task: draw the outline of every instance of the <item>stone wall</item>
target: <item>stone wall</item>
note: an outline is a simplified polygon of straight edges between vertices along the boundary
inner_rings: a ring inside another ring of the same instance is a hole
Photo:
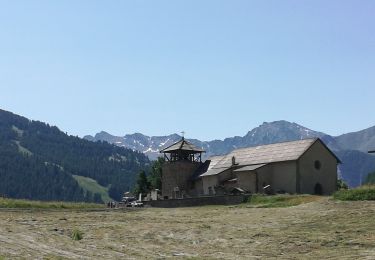
[[[162,170],[162,197],[174,198],[176,195],[174,190],[177,186],[179,191],[179,196],[183,196],[183,194],[188,195],[191,193],[195,193],[195,188],[192,181],[192,177],[195,172],[199,167],[201,163],[186,161],[179,161],[175,162],[169,162],[164,164]]]
[[[236,173],[237,177],[237,186],[246,191],[250,193],[255,193],[257,192],[256,187],[256,179],[257,181],[256,172],[254,171],[245,171],[241,172],[238,172]]]
[[[144,205],[155,207],[166,208],[185,207],[189,207],[209,205],[234,205],[242,203],[247,201],[251,195],[224,195],[222,196],[205,196],[193,198],[177,199],[160,200],[152,201],[143,201]]]
[[[202,179],[203,191],[205,195],[214,195],[215,193],[215,191],[214,186],[215,188],[218,184],[219,186],[218,175],[210,175],[208,176],[202,176],[201,179]],[[211,193],[213,194],[210,194]]]

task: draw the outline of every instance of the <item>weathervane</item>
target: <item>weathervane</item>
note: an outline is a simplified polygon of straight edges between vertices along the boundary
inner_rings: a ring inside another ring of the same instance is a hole
[[[182,131],[181,133],[182,135],[183,140],[184,139],[185,131]]]

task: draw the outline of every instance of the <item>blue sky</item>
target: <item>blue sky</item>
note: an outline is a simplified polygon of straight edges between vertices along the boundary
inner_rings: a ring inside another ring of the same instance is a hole
[[[263,122],[284,119],[333,135],[358,130],[375,125],[374,107],[375,91],[375,1],[328,1],[324,0],[296,1],[228,1],[175,1],[119,1],[46,1],[8,1],[0,0],[0,108],[34,119],[47,122],[71,134],[82,136],[104,130],[117,135],[139,132],[150,135],[164,135],[185,130],[188,137],[208,140],[244,134]]]

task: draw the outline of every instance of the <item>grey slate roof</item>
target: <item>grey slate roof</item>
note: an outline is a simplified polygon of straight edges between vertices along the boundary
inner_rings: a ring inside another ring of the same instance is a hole
[[[210,169],[206,172],[200,175],[201,176],[207,176],[216,175],[221,173],[230,168],[231,167],[227,167],[225,168],[214,168]]]
[[[210,166],[209,164],[208,170],[212,169],[219,161],[223,159],[224,156],[212,156],[214,157],[210,157],[208,160],[210,161]],[[223,168],[229,168],[227,167],[223,166],[225,167]]]
[[[172,146],[167,147],[160,151],[160,153],[170,153],[174,151],[181,150],[194,152],[196,153],[205,152],[205,151],[197,147],[193,144],[183,138],[178,142],[177,143],[170,145]]]
[[[262,167],[268,164],[254,164],[256,165],[251,165],[242,167],[238,169],[234,170],[234,172],[240,172],[249,171],[253,171]]]
[[[236,163],[240,166],[252,165],[259,164],[266,164],[275,162],[286,161],[290,161],[297,160],[312,144],[319,139],[313,138],[315,139],[308,139],[289,142],[278,143],[253,147],[239,149],[235,150],[228,154],[223,156],[215,156],[211,163],[216,163],[211,165],[210,165],[209,169],[222,168],[227,168],[232,166],[232,158],[234,155]]]

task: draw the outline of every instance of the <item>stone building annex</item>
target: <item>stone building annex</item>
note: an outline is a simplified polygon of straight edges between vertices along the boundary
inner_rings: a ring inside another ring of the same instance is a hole
[[[337,166],[340,161],[332,151],[319,139],[309,139],[238,149],[226,155],[212,157],[202,163],[202,155],[204,151],[183,138],[180,141],[160,151],[164,155],[166,162],[163,167],[162,184],[162,199],[198,197],[208,195],[218,195],[238,193],[261,193],[266,190],[275,193],[331,194],[336,190],[337,172]]]

